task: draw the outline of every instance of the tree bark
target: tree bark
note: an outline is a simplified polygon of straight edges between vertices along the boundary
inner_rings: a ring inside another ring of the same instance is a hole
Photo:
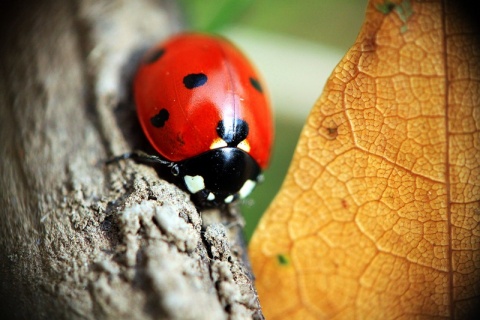
[[[180,29],[180,13],[175,3],[168,1],[92,1],[48,1],[20,1],[2,5],[0,12],[1,63],[0,68],[0,312],[5,318],[132,319],[230,319],[263,318],[247,261],[241,235],[243,221],[235,207],[199,213],[185,192],[158,177],[154,169],[128,161],[108,166],[103,163],[111,156],[147,146],[138,124],[130,97],[130,81],[140,54],[150,45]]]

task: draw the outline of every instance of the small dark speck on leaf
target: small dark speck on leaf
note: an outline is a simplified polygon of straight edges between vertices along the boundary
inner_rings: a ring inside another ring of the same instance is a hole
[[[333,139],[335,139],[338,135],[338,128],[336,127],[332,128],[327,128],[328,136]]]
[[[289,261],[286,255],[282,254],[278,254],[277,256],[277,260],[280,265],[285,266],[289,265]]]
[[[387,0],[384,3],[378,4],[375,5],[375,8],[382,13],[386,15],[387,14],[394,10],[395,6],[396,6],[395,3],[392,2]]]

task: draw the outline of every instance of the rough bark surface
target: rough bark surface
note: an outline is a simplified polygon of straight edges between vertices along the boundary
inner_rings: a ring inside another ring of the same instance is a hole
[[[183,191],[159,178],[154,169],[128,161],[106,167],[103,162],[110,156],[146,145],[139,129],[129,94],[129,82],[140,52],[179,28],[178,8],[169,1],[50,1],[24,1],[1,6],[0,15],[0,38],[2,45],[0,53],[0,218],[0,313],[3,318],[109,319],[113,318],[226,319],[262,318],[241,239],[242,219],[233,207],[227,212],[211,211],[200,214]]]

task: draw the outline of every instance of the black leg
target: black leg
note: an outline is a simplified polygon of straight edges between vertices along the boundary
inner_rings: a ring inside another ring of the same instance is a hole
[[[106,161],[107,166],[108,165],[122,160],[128,159],[132,159],[139,162],[143,163],[152,164],[157,164],[168,167],[174,167],[175,163],[164,159],[158,156],[152,155],[147,154],[142,151],[137,151],[136,151],[131,152],[122,154],[123,155],[116,156]]]

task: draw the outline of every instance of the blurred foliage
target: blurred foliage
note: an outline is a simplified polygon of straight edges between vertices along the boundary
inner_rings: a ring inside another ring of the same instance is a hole
[[[180,3],[186,16],[188,28],[194,30],[208,32],[217,32],[223,28],[232,24],[238,21],[242,14],[246,13],[247,9],[254,4],[254,0],[179,0]]]
[[[240,25],[259,30],[285,34],[290,36],[297,37],[317,43],[322,43],[337,47],[348,48],[353,42],[363,20],[367,0],[360,0],[257,0],[179,0],[184,12],[185,12],[187,27],[192,30],[211,32],[218,32],[227,26]]]

